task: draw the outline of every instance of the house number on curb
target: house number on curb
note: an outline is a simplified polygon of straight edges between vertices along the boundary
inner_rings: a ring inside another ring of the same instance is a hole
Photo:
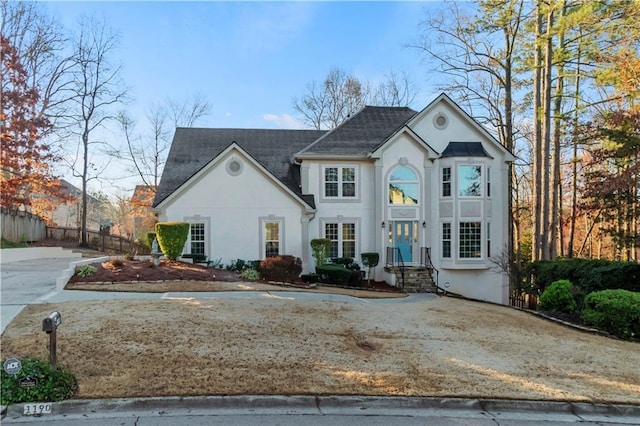
[[[23,415],[27,416],[28,415],[39,416],[43,414],[52,414],[52,402],[39,402],[37,403],[28,403],[24,404],[23,409]]]

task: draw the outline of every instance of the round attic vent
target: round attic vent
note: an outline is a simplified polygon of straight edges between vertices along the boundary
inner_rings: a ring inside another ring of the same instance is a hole
[[[446,128],[448,124],[448,120],[447,116],[441,113],[440,113],[435,116],[433,121],[436,128],[441,129],[441,130]]]
[[[241,162],[235,158],[232,158],[232,159],[228,161],[226,167],[227,171],[230,175],[235,176],[239,175],[242,171],[243,166]]]

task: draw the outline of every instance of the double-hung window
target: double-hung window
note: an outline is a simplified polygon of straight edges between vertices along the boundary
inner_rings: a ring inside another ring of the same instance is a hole
[[[332,166],[324,168],[324,196],[328,198],[356,198],[356,168],[353,166]]]
[[[445,167],[441,169],[442,171],[442,196],[445,197],[450,197],[451,195],[451,167]]]
[[[459,222],[459,256],[461,259],[476,258],[481,258],[482,256],[481,252],[482,248],[481,231],[481,222]]]
[[[190,224],[190,254],[198,254],[205,255],[205,224],[202,222],[195,222]]]
[[[281,227],[281,221],[263,221],[264,227],[263,231],[264,233],[264,257],[269,257],[276,256],[280,254]]]
[[[356,252],[356,224],[352,222],[347,222],[329,223],[330,222],[324,224],[324,238],[331,240],[331,245],[329,257],[348,257],[355,258]]]
[[[451,237],[452,239],[451,230],[451,222],[442,223],[442,258],[451,258]]]

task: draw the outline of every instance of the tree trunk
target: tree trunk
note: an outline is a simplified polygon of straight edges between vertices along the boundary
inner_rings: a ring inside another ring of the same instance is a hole
[[[536,24],[534,64],[533,99],[534,116],[533,129],[533,157],[534,179],[533,183],[534,191],[534,209],[533,216],[534,230],[532,238],[532,259],[533,261],[542,259],[542,185],[542,133],[541,110],[542,103],[541,98],[542,64],[541,34],[542,30],[542,20],[541,1],[538,2],[536,13]]]

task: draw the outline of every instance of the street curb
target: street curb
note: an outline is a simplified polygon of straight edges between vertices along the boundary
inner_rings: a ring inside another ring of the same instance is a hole
[[[53,420],[58,417],[69,419],[76,418],[134,417],[143,413],[153,416],[190,415],[217,414],[211,412],[229,412],[250,414],[254,411],[267,412],[275,414],[297,414],[320,415],[357,413],[371,415],[387,415],[392,413],[410,416],[417,416],[428,411],[459,411],[474,412],[480,417],[486,414],[496,417],[509,418],[509,412],[523,412],[576,417],[583,420],[598,421],[617,419],[624,423],[633,424],[640,421],[640,405],[521,400],[475,399],[460,398],[347,396],[333,395],[319,396],[309,395],[245,395],[239,396],[165,397],[104,399],[100,400],[70,400],[53,403],[53,413],[46,415],[47,419]],[[22,414],[23,404],[13,404],[8,407],[3,417],[28,420]]]

